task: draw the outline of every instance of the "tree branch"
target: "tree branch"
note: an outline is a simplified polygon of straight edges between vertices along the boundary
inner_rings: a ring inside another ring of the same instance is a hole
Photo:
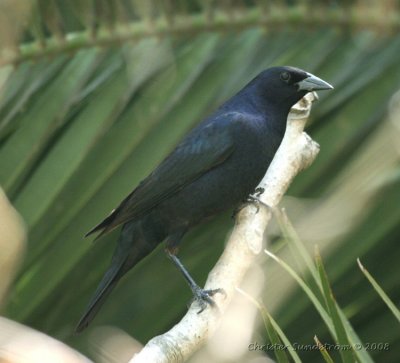
[[[241,282],[245,274],[254,263],[257,256],[262,249],[264,232],[271,218],[271,212],[269,208],[258,207],[252,204],[242,209],[237,215],[236,223],[225,249],[219,260],[209,275],[205,287],[206,289],[223,288],[227,294],[226,298],[218,295],[214,296],[218,309],[208,308],[200,314],[197,313],[199,308],[196,302],[192,304],[187,313],[178,324],[164,334],[151,339],[139,353],[133,357],[130,363],[162,363],[181,362],[185,360],[211,336],[218,326],[222,316],[227,308],[236,288]],[[311,165],[319,151],[319,146],[303,131],[311,109],[311,104],[316,94],[312,93],[307,95],[294,106],[289,114],[287,129],[283,140],[265,176],[259,185],[265,191],[259,198],[261,202],[269,206],[274,207],[278,204],[294,177],[302,170]]]
[[[6,295],[16,273],[24,253],[26,245],[26,233],[24,224],[21,217],[10,203],[7,198],[1,187],[0,188],[0,270],[0,305],[5,304]]]
[[[59,361],[73,363],[91,363],[91,361],[72,349],[57,340],[23,325],[0,316],[0,362],[25,362],[29,363],[39,362],[43,363]],[[7,291],[13,280],[23,256],[26,245],[26,233],[25,226],[20,216],[8,200],[2,189],[0,187],[0,297],[0,304],[4,304]]]
[[[93,362],[65,344],[47,335],[33,329],[29,327],[0,316],[0,362],[21,363],[52,363],[56,362],[73,363],[93,363]]]

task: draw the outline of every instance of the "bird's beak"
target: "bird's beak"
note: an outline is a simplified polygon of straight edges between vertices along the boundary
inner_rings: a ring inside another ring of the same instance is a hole
[[[307,91],[326,90],[333,89],[334,87],[328,83],[317,77],[309,73],[307,73],[307,78],[301,81],[297,82],[298,90],[299,92],[300,90]]]

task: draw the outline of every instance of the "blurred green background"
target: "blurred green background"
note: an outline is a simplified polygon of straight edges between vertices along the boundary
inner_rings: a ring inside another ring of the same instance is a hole
[[[283,203],[298,233],[311,252],[316,244],[320,246],[335,296],[362,342],[390,342],[390,351],[373,350],[369,352],[376,362],[396,362],[400,360],[400,331],[398,323],[357,267],[356,258],[361,260],[396,304],[400,301],[400,170],[399,165],[400,81],[400,1],[214,1],[176,0],[162,1],[106,0],[68,1],[46,0],[26,1],[2,1],[0,16],[0,184],[28,227],[28,244],[25,256],[3,308],[4,315],[63,341],[91,356],[90,331],[103,324],[118,326],[143,343],[172,326],[185,313],[190,291],[160,248],[123,279],[87,332],[79,336],[72,336],[73,329],[109,262],[119,231],[113,232],[94,244],[82,236],[98,222],[156,166],[190,128],[243,86],[260,71],[273,65],[293,65],[312,72],[335,86],[335,91],[320,94],[320,99],[314,106],[307,131],[321,146],[320,154],[312,167],[297,177]],[[291,341],[311,343],[314,335],[329,341],[327,329],[306,297],[280,267],[265,257],[265,284],[263,300]],[[181,259],[201,284],[221,253],[228,232],[234,223],[228,213],[196,229],[186,237],[181,249]],[[290,262],[294,262],[278,229],[273,227],[268,238],[269,248]],[[305,362],[321,362],[319,352],[299,352]],[[261,328],[256,334],[261,343],[266,336]]]

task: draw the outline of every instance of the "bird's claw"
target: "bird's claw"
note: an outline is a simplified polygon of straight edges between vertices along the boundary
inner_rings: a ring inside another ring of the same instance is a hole
[[[268,208],[270,207],[265,203],[263,202],[258,198],[265,192],[265,188],[259,187],[255,189],[253,194],[249,195],[244,201],[242,205],[241,205],[233,212],[231,218],[235,218],[238,213],[247,205],[245,204],[255,204],[256,208],[256,213],[258,213],[261,205]]]
[[[255,197],[259,197],[265,192],[265,188],[259,187],[257,187],[254,192],[253,194]]]
[[[262,206],[265,207],[269,209],[270,207],[269,205],[263,202],[259,199],[259,197],[263,192],[263,190],[260,194],[256,189],[256,193],[252,195],[249,195],[246,200],[247,203],[253,203],[256,207],[256,213],[258,213],[261,205]],[[260,189],[262,189],[261,187]]]
[[[207,305],[208,305],[212,307],[216,307],[216,305],[213,299],[212,298],[215,294],[220,293],[224,295],[226,298],[226,294],[224,290],[220,288],[207,290],[206,290],[199,287],[193,291],[194,295],[194,300],[198,302],[200,306],[200,310],[196,313],[199,314],[201,313],[206,309]]]

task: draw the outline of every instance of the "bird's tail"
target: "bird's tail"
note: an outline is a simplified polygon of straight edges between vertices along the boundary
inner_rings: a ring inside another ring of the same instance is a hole
[[[88,305],[84,314],[80,320],[75,330],[76,333],[83,331],[93,319],[100,309],[108,296],[114,288],[122,276],[152,251],[164,238],[163,233],[157,233],[156,229],[149,218],[136,222],[126,223],[122,229],[117,246],[112,259],[111,266],[105,274],[98,287],[92,299]]]
[[[116,285],[122,274],[121,275],[122,264],[116,268],[113,266],[107,271],[100,283],[92,299],[88,305],[75,330],[76,334],[82,332],[89,324],[94,318],[104,303],[106,299]]]

